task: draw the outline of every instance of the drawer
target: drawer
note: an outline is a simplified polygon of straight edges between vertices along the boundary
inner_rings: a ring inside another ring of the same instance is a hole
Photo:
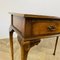
[[[40,35],[50,35],[60,33],[60,21],[40,21],[36,22],[32,22],[32,34],[33,36]]]

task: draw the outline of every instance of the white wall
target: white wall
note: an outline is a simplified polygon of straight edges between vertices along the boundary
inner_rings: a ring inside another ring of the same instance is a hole
[[[5,38],[9,36],[8,32],[9,33],[10,18],[10,14],[9,16],[8,12],[14,12],[27,13],[39,14],[48,15],[52,15],[59,16],[60,18],[60,0],[0,0],[0,38]]]

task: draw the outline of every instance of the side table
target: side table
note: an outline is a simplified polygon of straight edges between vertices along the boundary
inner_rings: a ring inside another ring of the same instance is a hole
[[[27,60],[27,56],[29,51],[31,48],[32,47],[39,44],[41,40],[39,39],[44,38],[45,38],[53,36],[56,36],[57,37],[56,40],[54,51],[53,55],[55,55],[57,44],[60,32],[60,18],[55,16],[50,16],[40,15],[26,14],[14,13],[10,13],[11,15],[11,25],[9,29],[9,33],[10,41],[11,52],[12,60],[14,60],[14,56],[13,45],[13,32],[16,32],[17,33],[17,37],[18,41],[21,46],[21,60]]]

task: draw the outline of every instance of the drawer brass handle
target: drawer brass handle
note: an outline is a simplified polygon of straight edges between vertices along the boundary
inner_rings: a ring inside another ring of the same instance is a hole
[[[56,27],[54,26],[48,26],[48,30],[51,31],[57,30],[56,29]]]

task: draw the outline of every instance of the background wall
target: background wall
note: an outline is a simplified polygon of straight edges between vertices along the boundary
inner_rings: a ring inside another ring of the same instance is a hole
[[[60,18],[60,6],[59,8],[60,4],[60,0],[0,0],[0,38],[5,38],[9,36],[9,30],[10,20],[10,16],[8,12],[12,12],[25,13],[30,13],[37,14],[48,15],[52,15],[59,16]]]

